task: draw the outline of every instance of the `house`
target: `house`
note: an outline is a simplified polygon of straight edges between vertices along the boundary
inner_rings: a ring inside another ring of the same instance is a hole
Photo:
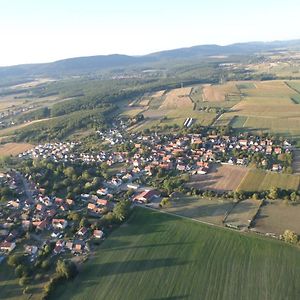
[[[86,229],[88,228],[83,227],[79,229],[77,233],[77,235],[81,236],[85,236],[86,235],[88,230]]]
[[[104,199],[98,199],[97,202],[98,205],[103,206],[107,206],[108,204],[108,200]]]
[[[77,240],[79,241],[74,241],[73,246],[73,250],[75,253],[79,253],[83,252],[83,251],[85,247],[85,242],[81,240]]]
[[[61,253],[63,249],[64,248],[60,245],[56,245],[53,251],[55,253],[53,254],[57,254],[56,255]]]
[[[156,190],[145,190],[145,191],[139,194],[133,198],[133,200],[142,203],[147,203],[154,199],[159,197],[159,192]]]
[[[16,243],[14,242],[9,242],[5,241],[1,243],[0,246],[0,250],[6,252],[10,253],[10,252],[14,250],[16,246]]]
[[[53,219],[52,221],[52,225],[54,229],[64,229],[66,228],[68,224],[67,220],[63,219]]]
[[[37,253],[38,249],[38,247],[33,245],[26,245],[25,248],[25,253],[29,254],[30,255],[35,255]]]
[[[104,233],[102,232],[104,231],[98,230],[94,230],[93,235],[95,238],[101,239],[102,238]]]

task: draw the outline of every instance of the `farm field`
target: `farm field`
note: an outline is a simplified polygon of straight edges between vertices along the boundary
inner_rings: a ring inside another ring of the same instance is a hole
[[[296,86],[300,84],[296,81],[289,81],[288,85],[283,81],[277,80],[275,81],[270,81],[238,83],[236,86],[240,88],[242,95],[242,100],[232,107],[228,112],[224,113],[220,119],[229,120],[233,120],[232,123],[233,127],[237,128],[241,128],[245,131],[250,131],[269,132],[278,134],[297,139],[299,140],[300,136],[300,107],[297,103],[298,99],[300,100],[299,93],[290,87],[294,84]]]
[[[268,200],[266,205],[261,206],[258,217],[256,218],[255,223],[254,230],[264,233],[273,233],[277,235],[283,234],[286,229],[292,230],[300,234],[300,217],[299,219],[300,211],[300,205],[289,205],[285,204],[282,200],[273,200],[275,201]]]
[[[300,174],[300,150],[294,150],[293,155],[293,172],[298,175]]]
[[[248,168],[239,166],[227,165],[214,165],[211,169],[208,174],[202,175],[195,175],[191,176],[191,179],[189,183],[187,183],[188,186],[203,190],[224,191],[235,191],[239,186],[241,182],[248,173]]]
[[[194,105],[190,97],[190,92],[191,94],[192,88],[190,87],[185,87],[187,88],[182,88],[174,89],[168,92],[163,102],[160,107],[160,109],[193,109]]]
[[[102,244],[92,258],[83,265],[77,278],[56,289],[51,299],[149,299],[231,299],[262,299],[267,300],[296,299],[300,292],[299,282],[300,278],[300,271],[298,267],[300,260],[300,253],[299,249],[275,240],[266,239],[258,236],[238,234],[229,230],[221,229],[196,223],[196,222],[140,208],[137,208],[128,222],[112,233]]]
[[[234,207],[230,212],[226,219],[225,224],[237,226],[238,228],[242,230],[246,230],[250,224],[253,218],[257,213],[261,203],[261,201],[259,201],[251,199],[247,199],[237,203]]]
[[[8,144],[0,145],[0,156],[4,156],[17,155],[34,147],[32,144],[24,143],[6,143]]]
[[[239,100],[241,99],[240,92],[237,87],[235,82],[231,82],[221,85],[207,85],[203,87],[203,101],[214,102],[218,102],[228,100]]]
[[[182,195],[175,198],[173,197],[171,200],[171,206],[164,208],[165,211],[181,216],[182,216],[217,225],[223,226],[223,221],[226,214],[228,212],[233,208],[234,204],[232,201],[224,199],[212,198],[208,198],[193,196],[186,196]]]
[[[261,170],[255,169],[251,169],[243,180],[237,190],[244,191],[263,191],[268,190],[275,187],[288,190],[298,190],[300,181],[300,176],[297,175],[267,172]]]

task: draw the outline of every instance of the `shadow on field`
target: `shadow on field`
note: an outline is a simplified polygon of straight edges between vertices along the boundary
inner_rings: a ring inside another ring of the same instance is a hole
[[[163,247],[176,246],[191,245],[196,243],[194,242],[179,242],[177,243],[163,243],[155,244],[141,245],[137,246],[121,247],[109,247],[106,249],[104,250],[113,251],[125,250],[132,249],[139,249],[152,248]]]
[[[178,296],[173,296],[165,297],[153,298],[148,299],[150,300],[173,300],[188,299],[189,297],[189,295],[182,295]]]
[[[230,211],[229,218],[233,214],[242,214],[249,211],[253,209],[253,205],[249,203],[244,203],[241,205],[237,204],[234,208],[233,207],[234,203],[230,202],[221,203],[217,203],[207,204],[201,205],[201,200],[194,200],[200,203],[198,206],[194,206],[190,208],[188,206],[189,203],[186,204],[184,203],[173,206],[170,211],[175,214],[186,216],[194,218],[199,218],[225,216],[226,212]],[[234,210],[231,211],[232,207]]]
[[[142,272],[152,270],[159,268],[166,268],[176,266],[184,265],[189,263],[189,261],[182,261],[175,258],[165,258],[167,259],[162,259],[140,260],[124,261],[108,263],[98,264],[94,264],[93,267],[99,269],[98,276],[109,276],[135,272]],[[98,284],[98,280],[94,280],[92,281],[88,280],[88,284]]]
[[[21,291],[19,286],[15,284],[5,284],[5,286],[1,287],[0,298],[0,299],[4,299],[17,298],[21,296],[22,291]]]

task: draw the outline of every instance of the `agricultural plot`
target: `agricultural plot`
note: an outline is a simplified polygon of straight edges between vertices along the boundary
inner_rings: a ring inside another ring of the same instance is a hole
[[[244,116],[236,116],[232,118],[230,124],[233,128],[240,128],[244,127],[244,125],[248,118]]]
[[[6,143],[8,144],[0,145],[0,156],[8,156],[13,155],[13,156],[17,155],[34,147],[32,144],[24,143]]]
[[[237,86],[241,87],[241,85],[248,88],[241,90],[243,97],[242,101],[231,107],[230,111],[225,113],[221,118],[228,119],[233,118],[237,115],[240,120],[234,119],[238,122],[232,125],[236,128],[240,128],[245,131],[250,131],[269,132],[285,136],[296,139],[300,139],[300,106],[295,103],[300,95],[283,81],[268,81],[266,82],[253,82],[254,88],[251,88],[250,83],[238,83]],[[240,122],[241,118],[248,118],[245,122]]]
[[[56,289],[51,299],[121,299],[125,300],[164,299],[200,299],[204,300],[219,299],[225,300],[240,299],[263,299],[268,300],[297,299],[300,292],[299,282],[300,278],[300,251],[296,248],[278,241],[252,235],[243,235],[227,230],[204,225],[185,219],[140,208],[136,208],[128,223],[118,228],[105,240],[94,254],[81,268],[79,275],[73,280],[63,284]]]
[[[204,101],[213,102],[218,102],[228,100],[239,100],[241,99],[239,90],[237,88],[234,82],[230,82],[223,85],[207,85],[203,87],[203,99]]]
[[[257,213],[261,204],[261,202],[256,200],[248,199],[241,201],[235,205],[233,209],[230,212],[226,219],[225,224],[225,225],[229,226],[233,226],[240,229],[241,230],[247,230],[250,225],[252,221],[252,220]]]
[[[193,109],[194,105],[192,101],[191,100],[190,95],[192,88],[190,87],[186,87],[188,88],[182,88],[174,89],[167,93],[165,99],[160,107],[160,109]]]
[[[269,201],[264,205],[260,208],[258,216],[255,221],[254,230],[259,232],[276,234],[278,236],[283,233],[287,228],[294,231],[298,234],[300,234],[300,205],[289,205],[285,203],[281,200],[276,200],[274,201]]]
[[[190,180],[187,184],[189,187],[193,187],[201,190],[224,191],[235,191],[239,186],[242,181],[248,172],[248,168],[244,167],[229,165],[214,165],[211,169],[208,174],[202,175],[193,175]]]
[[[293,171],[294,173],[299,175],[300,173],[300,150],[295,150],[293,153]]]
[[[243,180],[237,190],[244,191],[265,191],[275,187],[288,190],[298,190],[300,181],[300,176],[297,175],[287,174],[268,172],[261,170],[255,169],[251,169]]]
[[[192,196],[188,197],[183,195],[172,198],[170,207],[164,208],[165,211],[181,216],[187,217],[209,223],[217,225],[222,226],[226,214],[233,208],[234,204],[232,201],[224,199],[214,198],[200,198],[196,196]]]

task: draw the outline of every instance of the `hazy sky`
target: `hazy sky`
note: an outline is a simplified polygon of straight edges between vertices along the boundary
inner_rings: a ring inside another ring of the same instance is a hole
[[[45,62],[70,57],[118,53],[136,55],[162,50],[211,43],[215,43],[223,45],[235,42],[300,38],[300,0],[169,0],[39,0],[0,0],[0,65],[7,65],[25,63]]]

